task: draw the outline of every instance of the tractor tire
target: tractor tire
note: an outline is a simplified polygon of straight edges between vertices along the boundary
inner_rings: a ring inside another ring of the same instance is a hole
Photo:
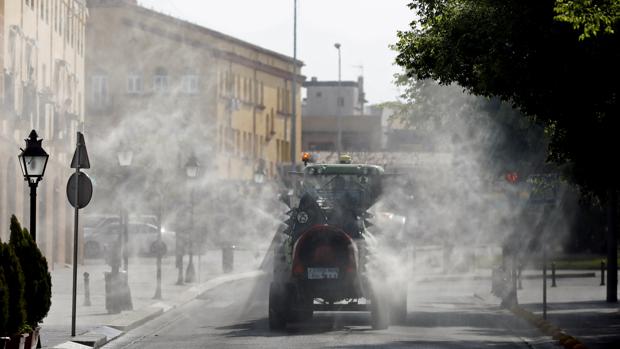
[[[313,319],[313,298],[301,296],[304,298],[297,299],[295,303],[295,308],[304,310],[296,310],[291,312],[291,320],[295,322],[307,322]]]
[[[270,330],[285,330],[288,316],[289,294],[283,284],[279,283],[271,282],[269,290],[269,303],[268,307],[269,325]]]

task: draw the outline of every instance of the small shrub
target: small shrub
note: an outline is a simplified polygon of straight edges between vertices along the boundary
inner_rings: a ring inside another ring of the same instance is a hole
[[[26,320],[24,293],[24,276],[18,259],[12,247],[8,244],[0,242],[0,264],[4,272],[5,279],[8,290],[8,319],[3,335],[9,335],[18,334],[20,330],[24,327]]]
[[[26,229],[22,229],[21,225],[15,216],[12,215],[10,231],[11,231],[10,242],[20,262],[25,278],[25,291],[24,296],[27,301],[26,306],[27,324],[33,328],[37,326],[47,315],[51,306],[51,276],[48,270],[48,266],[47,261]]]

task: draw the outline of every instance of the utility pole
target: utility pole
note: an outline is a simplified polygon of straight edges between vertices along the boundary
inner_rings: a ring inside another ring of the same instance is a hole
[[[341,46],[340,43],[335,43],[334,46],[338,51],[338,69],[337,102],[337,158],[339,162],[342,150],[342,132],[341,117],[342,115],[340,101],[341,103],[341,49],[340,51]]]
[[[296,83],[297,75],[297,0],[294,0],[294,17],[293,40],[293,67],[292,86],[292,90],[291,97],[292,95],[291,126],[290,148],[291,166],[291,170],[295,172],[296,164],[296,143],[297,141],[296,136],[297,118],[296,107],[297,109],[296,103],[297,87]]]

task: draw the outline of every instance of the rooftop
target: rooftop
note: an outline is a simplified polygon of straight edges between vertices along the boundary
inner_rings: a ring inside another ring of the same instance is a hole
[[[187,29],[196,30],[220,39],[225,40],[244,47],[279,58],[290,63],[294,62],[299,67],[304,66],[303,62],[299,60],[295,60],[291,57],[256,45],[231,36],[202,26],[197,24],[146,8],[138,4],[136,0],[86,0],[89,8],[123,7],[132,9],[160,19],[172,22]]]

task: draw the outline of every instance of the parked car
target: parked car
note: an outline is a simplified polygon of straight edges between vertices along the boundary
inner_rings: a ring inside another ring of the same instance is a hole
[[[121,236],[122,228],[118,220],[112,220],[105,224],[98,224],[93,228],[84,227],[84,245],[85,257],[90,258],[105,257],[105,252],[117,247]],[[128,226],[128,251],[130,255],[151,256],[155,255],[156,244],[154,243],[158,240],[160,232],[157,226],[150,223],[129,221]],[[175,237],[175,233],[162,229],[161,234],[162,241],[164,244],[164,254],[174,251]]]
[[[84,229],[92,229],[102,227],[114,223],[118,224],[120,220],[120,214],[98,213],[92,214],[87,214],[80,218]],[[130,222],[148,223],[153,225],[157,225],[157,216],[153,215],[144,215],[146,214],[134,215],[133,214],[129,216]]]

